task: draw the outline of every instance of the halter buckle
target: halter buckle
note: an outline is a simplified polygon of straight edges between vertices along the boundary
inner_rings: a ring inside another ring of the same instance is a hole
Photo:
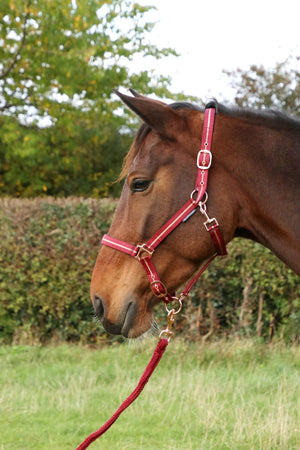
[[[155,250],[150,248],[145,244],[146,243],[137,245],[137,253],[135,257],[137,259],[140,261],[143,257],[142,254],[145,253],[151,258],[154,251]]]
[[[164,298],[169,294],[165,285],[161,280],[158,279],[151,282],[150,285],[155,296],[159,298]],[[159,288],[162,288],[162,290],[160,293]]]
[[[216,218],[209,218],[208,220],[203,223],[207,231],[209,231],[213,228],[219,227],[219,224]]]
[[[206,170],[210,168],[212,161],[212,153],[210,152],[211,151],[206,149],[202,149],[198,152],[197,159],[197,165],[198,169],[202,170]],[[206,160],[205,155],[209,155],[209,160],[207,163]],[[202,161],[200,161],[200,160],[202,154]]]

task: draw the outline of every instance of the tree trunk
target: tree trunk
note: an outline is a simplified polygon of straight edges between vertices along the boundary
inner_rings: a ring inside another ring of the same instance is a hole
[[[261,337],[262,331],[262,327],[263,323],[262,319],[263,311],[263,299],[264,299],[262,290],[261,290],[259,295],[258,318],[257,317],[256,331],[257,337]]]
[[[210,299],[208,299],[208,303],[210,320],[210,328],[207,334],[203,336],[203,340],[204,342],[206,341],[214,334],[218,327],[218,320],[215,313],[215,310]]]
[[[251,277],[246,280],[243,291],[243,301],[241,307],[239,319],[238,329],[244,328],[246,332],[246,333],[249,337],[249,327],[250,319],[252,312],[252,301],[250,297],[251,290],[253,282],[253,278]]]

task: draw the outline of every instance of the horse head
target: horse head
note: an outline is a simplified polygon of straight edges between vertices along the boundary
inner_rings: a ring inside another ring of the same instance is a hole
[[[115,239],[134,244],[146,242],[182,205],[190,196],[195,184],[197,169],[195,162],[199,149],[204,112],[186,104],[174,104],[169,106],[162,102],[141,96],[132,91],[136,95],[132,97],[118,93],[123,102],[139,116],[143,122],[125,159],[122,174],[125,180],[122,192],[109,233]],[[153,293],[143,269],[137,260],[106,246],[101,247],[94,269],[91,284],[91,295],[95,310],[107,332],[132,337],[137,337],[149,329],[153,321],[153,307],[160,301]],[[203,225],[203,217],[198,212],[173,231],[156,250],[152,258],[160,277],[169,292],[174,291],[191,277],[203,261],[215,252],[214,245]],[[210,210],[222,220],[227,208],[226,202],[219,194],[219,202],[214,201],[216,197],[213,191],[209,203]],[[216,189],[222,185],[222,180],[212,171],[210,176]],[[232,227],[226,227],[223,232],[230,234]]]

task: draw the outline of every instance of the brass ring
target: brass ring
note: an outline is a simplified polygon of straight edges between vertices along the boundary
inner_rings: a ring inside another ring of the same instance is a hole
[[[198,204],[194,198],[194,194],[198,192],[198,189],[194,189],[191,193],[190,195],[190,199],[194,205],[198,205]],[[206,190],[204,194],[205,197],[203,201],[200,202],[204,205],[207,201],[208,199],[208,195]],[[200,185],[202,183],[201,181]]]
[[[173,311],[173,315],[177,315],[182,309],[183,305],[182,300],[184,296],[181,295],[178,299],[178,297],[173,297],[173,300],[178,302],[179,305],[177,310],[176,311],[173,307],[171,310],[168,308],[168,304],[165,303],[165,308],[168,314],[170,314],[171,311]]]

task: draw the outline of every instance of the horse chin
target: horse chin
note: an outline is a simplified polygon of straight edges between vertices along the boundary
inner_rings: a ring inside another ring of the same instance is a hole
[[[152,322],[151,325],[146,327],[144,327],[137,329],[135,328],[131,329],[127,335],[122,335],[130,339],[135,339],[141,336],[147,332],[152,326]]]
[[[141,298],[139,295],[139,299],[132,302],[128,306],[122,328],[121,333],[124,337],[133,339],[139,337],[149,331],[153,327],[154,319],[154,308],[162,302],[157,298],[150,293],[144,297],[143,302],[141,302]]]
[[[153,313],[149,311],[145,313],[136,313],[135,308],[129,308],[125,318],[124,323],[122,327],[121,333],[124,337],[131,338],[137,338],[142,335],[146,332],[152,327],[153,321]]]

